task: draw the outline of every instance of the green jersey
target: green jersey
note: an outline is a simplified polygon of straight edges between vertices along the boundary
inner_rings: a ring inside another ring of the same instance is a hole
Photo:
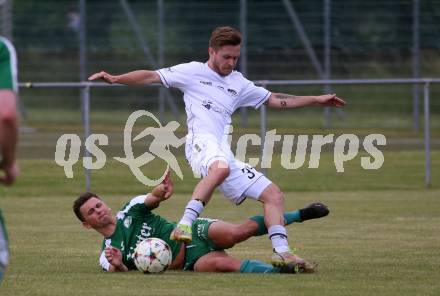
[[[17,78],[17,65],[16,54],[15,50],[13,46],[8,39],[0,36],[0,89],[10,89],[16,92],[18,91]]]
[[[122,252],[123,262],[129,269],[136,269],[132,256],[138,243],[146,238],[153,237],[159,238],[167,242],[172,251],[173,261],[180,251],[181,243],[170,240],[170,234],[177,224],[169,222],[165,219],[151,212],[151,209],[147,208],[144,203],[146,195],[141,195],[130,200],[116,215],[117,221],[115,232],[111,236],[104,239],[102,246],[102,252],[100,258],[100,264],[104,270],[109,270],[110,264],[104,255],[104,247],[109,246],[117,248]]]

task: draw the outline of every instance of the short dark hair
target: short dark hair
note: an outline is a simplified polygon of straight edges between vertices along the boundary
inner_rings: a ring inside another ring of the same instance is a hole
[[[73,206],[73,210],[78,219],[83,222],[85,221],[83,216],[80,211],[81,206],[85,203],[90,199],[94,197],[100,199],[102,199],[100,197],[93,193],[89,192],[85,192],[77,198],[74,202]]]
[[[236,29],[232,27],[226,26],[222,26],[224,27],[218,27],[212,32],[211,37],[209,41],[209,46],[215,49],[216,50],[223,46],[229,45],[236,46],[241,44],[242,40],[242,36],[240,32]]]

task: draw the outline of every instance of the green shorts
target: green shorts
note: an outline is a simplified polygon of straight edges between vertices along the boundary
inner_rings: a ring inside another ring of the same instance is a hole
[[[203,218],[199,218],[192,224],[192,242],[186,245],[185,248],[184,270],[193,270],[193,267],[199,258],[213,251],[224,250],[218,247],[209,239],[208,234],[208,230],[211,224],[219,220],[214,219]]]
[[[17,67],[15,50],[12,44],[6,38],[0,37],[0,89],[9,89],[14,91],[18,91],[17,80]]]
[[[8,263],[9,255],[8,243],[8,239],[6,231],[6,227],[4,221],[1,210],[0,211],[0,281],[1,281],[4,275],[5,270]]]

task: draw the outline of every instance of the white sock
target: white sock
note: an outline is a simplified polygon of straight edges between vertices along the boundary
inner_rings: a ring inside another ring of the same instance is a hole
[[[274,225],[270,227],[269,226],[268,233],[269,237],[271,240],[274,251],[278,253],[281,253],[290,251],[289,245],[288,244],[286,228],[284,226],[280,225]]]
[[[195,219],[196,220],[199,216],[202,211],[203,211],[204,207],[202,202],[198,200],[193,199],[188,202],[188,203],[185,209],[184,214],[181,219],[179,223],[180,224],[191,226]]]

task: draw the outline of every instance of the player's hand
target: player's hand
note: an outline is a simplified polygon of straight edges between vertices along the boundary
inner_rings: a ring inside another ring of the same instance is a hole
[[[168,170],[167,174],[162,182],[164,194],[164,199],[168,199],[173,193],[173,183],[170,176],[171,172]]]
[[[12,165],[6,166],[2,161],[0,164],[0,171],[3,171],[5,175],[1,176],[0,177],[0,183],[4,184],[8,186],[13,184],[18,176],[19,174],[19,169],[17,163],[13,163]]]
[[[102,71],[100,72],[92,75],[87,79],[90,81],[98,80],[102,80],[110,84],[116,83],[117,77],[107,73],[108,72]]]
[[[316,97],[317,103],[324,106],[341,107],[345,106],[346,104],[347,103],[343,100],[337,97],[336,94],[326,94],[328,95],[324,95],[318,96]]]
[[[106,258],[109,262],[111,264],[118,268],[122,265],[123,265],[122,256],[122,254],[120,250],[116,248],[110,246],[105,248],[105,256]]]
[[[156,197],[163,201],[164,200],[168,199],[173,193],[173,183],[170,176],[170,171],[168,171],[162,183],[157,186],[152,190],[151,194]]]

